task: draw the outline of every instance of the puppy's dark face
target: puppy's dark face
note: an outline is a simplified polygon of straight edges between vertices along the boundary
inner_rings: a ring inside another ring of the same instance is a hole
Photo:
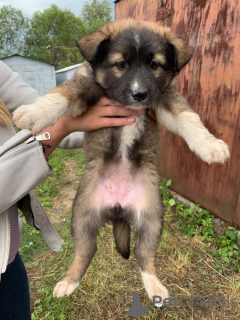
[[[174,44],[167,40],[163,33],[157,32],[143,22],[137,22],[136,27],[132,21],[131,24],[126,23],[126,27],[121,29],[121,31],[114,32],[114,22],[112,30],[109,34],[101,32],[93,33],[79,41],[79,48],[85,58],[92,66],[95,72],[97,81],[105,90],[109,98],[113,99],[121,104],[129,106],[133,108],[145,108],[153,103],[166,88],[180,69],[190,60],[191,56],[183,63],[179,63],[178,50]],[[94,45],[95,50],[90,51]],[[169,32],[170,29],[165,29]]]
[[[163,91],[166,86],[172,78],[174,73],[173,60],[174,62],[174,51],[167,47],[155,33],[147,29],[127,29],[120,33],[118,37],[113,42],[109,44],[108,51],[105,57],[99,57],[93,66],[96,71],[97,80],[106,90],[109,97],[124,105],[134,106],[138,105],[147,106],[151,104],[158,96],[161,91]]]

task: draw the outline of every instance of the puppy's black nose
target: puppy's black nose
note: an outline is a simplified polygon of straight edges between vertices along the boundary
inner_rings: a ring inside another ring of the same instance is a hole
[[[138,101],[142,101],[146,99],[147,95],[147,91],[145,90],[137,90],[133,92],[132,95],[134,99],[134,100]]]

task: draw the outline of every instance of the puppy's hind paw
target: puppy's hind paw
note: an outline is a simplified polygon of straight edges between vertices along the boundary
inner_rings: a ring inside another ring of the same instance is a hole
[[[158,297],[161,301],[162,302],[167,298],[169,297],[168,291],[166,288],[158,279],[154,274],[150,274],[146,272],[141,272],[144,286],[146,291],[148,295],[151,300],[154,300],[154,297]],[[161,307],[162,303],[159,303],[155,306]]]
[[[54,289],[53,293],[53,297],[56,298],[62,298],[62,297],[71,295],[77,288],[79,285],[79,281],[77,282],[70,282],[67,280],[63,280],[59,282],[58,282]]]

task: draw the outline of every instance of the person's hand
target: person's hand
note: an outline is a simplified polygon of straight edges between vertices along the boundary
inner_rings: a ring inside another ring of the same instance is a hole
[[[152,110],[148,109],[147,112],[148,116],[153,120],[156,122],[157,120],[156,121],[156,116],[154,112]]]
[[[104,97],[98,101],[96,105],[90,108],[84,113],[80,116],[73,118],[68,117],[64,116],[57,121],[64,127],[64,130],[68,130],[69,133],[77,131],[90,131],[106,127],[120,126],[129,125],[134,122],[134,116],[140,115],[143,111],[127,109],[124,106],[118,105],[114,102]]]

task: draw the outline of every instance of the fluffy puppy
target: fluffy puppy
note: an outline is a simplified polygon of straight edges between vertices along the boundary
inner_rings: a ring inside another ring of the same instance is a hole
[[[192,55],[192,50],[183,39],[177,36],[169,29],[154,23],[131,20],[122,20],[105,25],[98,30],[83,37],[78,43],[79,50],[86,60],[75,73],[72,79],[65,82],[30,106],[21,106],[14,114],[14,122],[20,128],[27,128],[35,133],[54,123],[63,115],[78,116],[93,105],[104,95],[129,108],[146,110],[148,106],[155,112],[158,123],[183,137],[191,150],[207,163],[218,162],[223,163],[229,156],[228,147],[223,141],[215,138],[203,125],[198,116],[190,107],[182,95],[176,91],[175,77],[190,60]],[[106,221],[111,220],[117,249],[126,260],[130,253],[130,229],[132,225],[137,232],[136,243],[134,251],[139,266],[146,291],[151,299],[155,296],[168,297],[168,291],[157,278],[154,265],[154,259],[161,233],[163,216],[162,204],[159,193],[158,159],[160,152],[161,137],[157,127],[144,111],[143,114],[135,118],[135,123],[124,127],[106,128],[86,133],[84,147],[86,158],[86,168],[80,183],[73,207],[72,230],[75,249],[74,260],[64,279],[57,284],[53,293],[56,298],[70,295],[78,286],[97,249],[96,243],[97,231]]]

